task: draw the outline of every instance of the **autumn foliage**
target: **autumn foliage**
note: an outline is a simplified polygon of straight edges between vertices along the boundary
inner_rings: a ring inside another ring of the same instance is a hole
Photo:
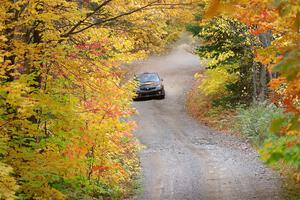
[[[251,42],[251,49],[254,55],[254,61],[252,67],[252,71],[257,70],[257,64],[262,68],[268,69],[259,77],[265,77],[264,82],[268,82],[268,87],[263,94],[268,96],[263,100],[270,100],[280,109],[284,109],[285,113],[284,117],[274,119],[270,125],[270,130],[273,135],[269,140],[265,141],[265,145],[261,151],[262,158],[269,163],[275,163],[279,161],[283,161],[292,165],[299,171],[300,167],[300,92],[300,50],[299,52],[300,38],[299,32],[300,24],[300,6],[299,1],[287,0],[288,1],[278,0],[268,0],[264,1],[254,0],[229,1],[211,0],[208,5],[204,16],[206,20],[210,20],[211,18],[219,15],[226,16],[239,21],[246,25],[253,41],[259,41],[259,43]],[[257,88],[255,82],[259,81],[254,72],[251,78],[253,83],[253,94],[255,94]],[[260,99],[254,98],[255,102]],[[224,35],[228,34],[224,32]]]
[[[32,0],[0,0],[0,170],[0,199],[87,199],[118,198],[129,193],[130,187],[139,167],[137,156],[139,146],[132,133],[136,125],[129,117],[136,112],[130,105],[134,94],[135,83],[126,79],[119,65],[143,58],[152,52],[157,52],[166,44],[173,29],[172,23],[178,16],[177,6],[184,2],[136,1],[102,0],[88,1],[44,0],[40,1]]]

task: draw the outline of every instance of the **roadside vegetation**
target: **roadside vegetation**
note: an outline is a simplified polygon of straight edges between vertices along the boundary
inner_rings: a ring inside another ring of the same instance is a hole
[[[136,112],[131,106],[136,83],[125,81],[124,73],[119,66],[161,51],[166,44],[174,40],[178,34],[182,16],[189,16],[187,10],[181,8],[182,4],[188,8],[188,1],[171,1],[164,3],[160,1],[74,0],[44,0],[40,1],[26,0],[2,0],[0,4],[0,164],[0,199],[119,199],[131,195],[139,175],[138,143],[132,134],[135,124],[129,117]]]
[[[282,173],[288,199],[298,199],[300,195],[300,98],[300,64],[299,49],[300,39],[299,34],[300,4],[294,1],[252,1],[229,2],[213,1],[209,4],[201,5],[206,9],[200,9],[196,12],[194,21],[187,26],[187,30],[200,40],[195,52],[201,59],[207,61],[206,69],[194,75],[197,80],[193,89],[188,96],[187,105],[189,112],[207,125],[219,130],[239,135],[252,143],[259,151],[262,159]]]

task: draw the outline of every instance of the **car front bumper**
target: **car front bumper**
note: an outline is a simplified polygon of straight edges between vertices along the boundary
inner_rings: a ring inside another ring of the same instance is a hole
[[[163,89],[159,89],[161,90],[143,91],[138,91],[137,93],[137,97],[136,95],[135,99],[141,98],[154,97],[158,97],[164,95],[164,93]]]

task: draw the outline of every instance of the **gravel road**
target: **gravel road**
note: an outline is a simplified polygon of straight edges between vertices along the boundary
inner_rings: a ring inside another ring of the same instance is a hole
[[[211,130],[198,122],[188,115],[185,109],[185,95],[192,86],[194,74],[202,68],[198,57],[190,53],[192,38],[184,34],[167,55],[150,57],[147,61],[137,62],[136,72],[158,72],[164,80],[166,92],[166,100],[152,100],[140,101],[133,103],[139,113],[135,118],[138,123],[139,127],[135,134],[146,147],[140,154],[143,176],[143,193],[133,199],[142,200],[185,200],[212,199],[241,200],[252,199],[273,200],[280,199],[280,179],[258,159],[258,155],[249,145],[240,139]]]

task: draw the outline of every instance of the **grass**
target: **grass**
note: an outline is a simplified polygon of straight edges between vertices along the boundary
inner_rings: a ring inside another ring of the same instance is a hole
[[[283,198],[287,200],[299,200],[300,198],[300,182],[298,179],[297,181],[295,175],[297,172],[297,170],[293,167],[284,163],[280,162],[277,166],[273,167],[279,172],[281,176],[283,181],[283,185],[282,186],[284,191]]]

